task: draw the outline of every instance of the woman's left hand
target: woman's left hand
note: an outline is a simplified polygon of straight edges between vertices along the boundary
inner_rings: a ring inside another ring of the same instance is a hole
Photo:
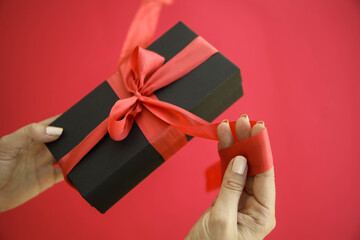
[[[4,136],[0,139],[0,213],[16,207],[24,203],[54,185],[64,179],[60,168],[55,168],[56,161],[43,143],[55,141],[62,133],[62,128],[48,126],[48,124],[55,120],[58,116],[56,116],[38,123],[32,123],[8,135]]]

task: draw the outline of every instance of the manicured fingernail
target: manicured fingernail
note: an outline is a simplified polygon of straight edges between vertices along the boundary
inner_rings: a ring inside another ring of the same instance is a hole
[[[228,123],[230,122],[226,119],[221,122],[223,123]]]
[[[61,135],[63,131],[63,128],[55,127],[51,126],[47,126],[49,127],[46,127],[46,134],[50,136],[57,137]]]
[[[247,161],[245,157],[241,156],[236,156],[233,162],[232,169],[232,171],[236,173],[241,175],[244,174],[245,169],[246,167]]]
[[[265,125],[264,121],[257,121],[257,124],[261,124],[265,126]]]
[[[249,119],[249,118],[247,114],[244,114],[240,116],[243,117],[247,119],[248,121]]]

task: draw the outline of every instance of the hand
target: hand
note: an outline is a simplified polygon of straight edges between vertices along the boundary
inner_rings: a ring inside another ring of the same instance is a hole
[[[42,122],[30,124],[0,139],[0,212],[6,211],[22,204],[34,197],[63,179],[62,173],[60,168],[54,168],[56,162],[44,144],[55,140],[62,134],[62,128],[52,127],[47,127],[48,124],[55,120],[58,116],[56,116]]]
[[[262,239],[274,229],[276,221],[275,218],[275,193],[274,170],[273,168],[264,173],[249,177],[247,177],[247,162],[245,158],[240,155],[231,160],[225,173],[219,195],[210,208],[206,210],[187,235],[186,239],[197,240],[216,239],[223,240],[244,239],[248,240],[257,239]],[[236,121],[236,131],[238,140],[241,141],[257,134],[265,128],[264,124],[261,120],[251,129],[248,117],[245,114]],[[218,125],[219,150],[229,147],[235,143],[227,120]]]

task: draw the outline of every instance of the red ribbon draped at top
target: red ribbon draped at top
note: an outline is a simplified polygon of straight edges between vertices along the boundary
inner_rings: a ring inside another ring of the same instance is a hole
[[[154,52],[145,49],[153,35],[162,5],[170,1],[150,0],[144,0],[131,26],[120,57],[119,68],[107,81],[119,98],[112,108],[108,117],[78,144],[75,148],[58,161],[66,180],[71,185],[66,176],[73,168],[108,132],[113,140],[120,141],[127,137],[135,120],[150,143],[160,154],[166,160],[187,143],[185,134],[209,139],[218,140],[216,132],[218,123],[212,124],[181,108],[166,102],[161,101],[154,95],[155,91],[177,80],[194,69],[218,51],[200,36],[196,38],[181,51],[166,63],[164,57]],[[235,145],[220,152],[220,156],[227,160],[239,154],[239,146],[243,155],[248,158],[250,175],[266,171],[271,168],[272,164],[271,150],[268,140],[266,129],[262,132],[241,145]]]

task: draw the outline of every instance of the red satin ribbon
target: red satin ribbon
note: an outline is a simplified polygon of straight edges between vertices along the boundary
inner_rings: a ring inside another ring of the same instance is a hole
[[[62,169],[66,181],[71,185],[66,176],[71,170],[104,136],[108,131],[113,140],[122,140],[128,135],[134,120],[135,120],[149,142],[162,156],[166,160],[187,143],[185,134],[209,139],[218,140],[216,131],[218,123],[212,124],[183,109],[169,103],[159,101],[154,94],[155,91],[175,81],[194,69],[218,51],[202,38],[198,37],[164,65],[164,58],[156,53],[137,46],[146,46],[154,31],[161,7],[167,1],[157,1],[145,0],[142,4],[130,28],[119,62],[119,70],[107,80],[110,85],[119,98],[113,107],[109,116],[72,150],[58,162]],[[269,154],[259,156],[264,158],[250,160],[266,166],[265,168],[255,168],[254,172],[268,168],[270,164],[261,164],[264,162],[269,163]],[[227,159],[229,155],[223,150],[220,155]],[[252,143],[245,145],[252,147]],[[254,139],[255,143],[259,141]]]
[[[248,163],[248,176],[256,175],[257,174],[262,173],[270,169],[273,165],[273,160],[272,153],[270,145],[269,136],[268,138],[267,128],[266,128],[254,136],[242,141],[238,142],[238,141],[233,145],[218,152],[221,160],[221,165],[222,177],[226,170],[229,163],[234,157],[239,156],[243,156],[247,159]],[[236,140],[235,122],[230,123],[234,138]],[[252,128],[256,123],[256,121],[250,121]]]

